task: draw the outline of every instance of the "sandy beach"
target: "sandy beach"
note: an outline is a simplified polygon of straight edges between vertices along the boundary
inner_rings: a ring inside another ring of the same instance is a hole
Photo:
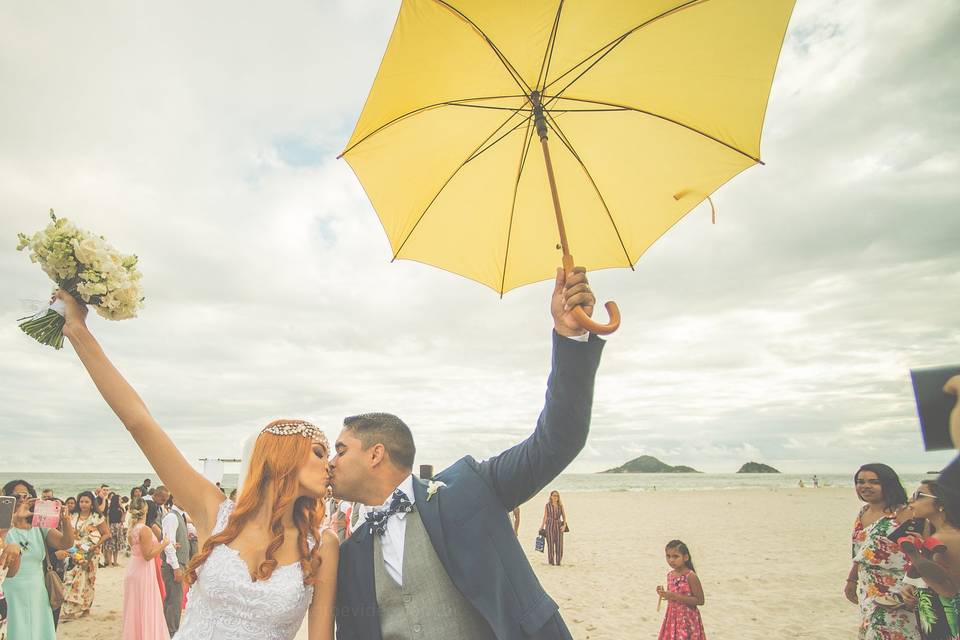
[[[523,506],[520,536],[541,582],[559,604],[574,638],[596,640],[657,637],[663,612],[657,613],[656,585],[662,584],[668,569],[663,556],[663,544],[676,537],[688,543],[705,590],[706,604],[701,609],[707,636],[713,640],[758,640],[779,637],[843,640],[856,638],[857,610],[839,594],[849,566],[850,529],[859,504],[851,489],[806,489],[784,490],[725,490],[691,492],[569,492],[562,495],[571,524],[561,568],[548,566],[545,555],[534,552],[533,543],[547,497],[546,491]],[[99,570],[95,604],[90,618],[63,624],[58,637],[67,640],[112,640],[120,637],[122,613],[122,568]]]

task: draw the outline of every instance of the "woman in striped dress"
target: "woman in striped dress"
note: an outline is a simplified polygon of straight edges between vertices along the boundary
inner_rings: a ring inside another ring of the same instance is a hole
[[[548,552],[548,560],[550,565],[560,565],[563,553],[563,534],[569,531],[568,520],[558,491],[552,491],[546,505],[541,528],[545,535]]]

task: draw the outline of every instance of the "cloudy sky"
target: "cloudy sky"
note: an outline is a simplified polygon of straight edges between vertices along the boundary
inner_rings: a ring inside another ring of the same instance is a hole
[[[274,417],[307,417],[335,434],[344,415],[373,410],[397,412],[414,428],[421,462],[441,466],[467,453],[485,457],[526,436],[540,411],[549,361],[549,284],[530,285],[499,298],[480,285],[419,264],[390,261],[389,245],[359,183],[338,154],[351,133],[387,42],[400,3],[382,0],[343,0],[282,3],[2,3],[0,16],[0,471],[142,471],[147,464],[89,382],[69,346],[59,353],[28,340],[14,323],[50,292],[43,273],[15,248],[17,232],[43,227],[49,207],[140,257],[148,301],[139,319],[116,324],[94,318],[91,328],[189,458],[238,455],[243,437]],[[770,101],[762,147],[765,166],[750,169],[715,194],[719,224],[711,225],[707,206],[693,211],[645,254],[634,271],[604,271],[591,277],[600,298],[617,298],[626,321],[609,341],[598,378],[591,438],[571,471],[598,471],[644,453],[708,471],[732,471],[752,459],[792,472],[846,472],[867,461],[886,461],[902,471],[926,471],[947,462],[948,454],[922,451],[908,371],[912,367],[960,362],[960,179],[960,4],[952,0],[800,0],[788,32]]]

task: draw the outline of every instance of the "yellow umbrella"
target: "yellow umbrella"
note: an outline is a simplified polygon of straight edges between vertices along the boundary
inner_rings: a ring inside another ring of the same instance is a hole
[[[552,276],[559,261],[569,270],[574,249],[578,263],[592,269],[632,266],[652,243],[717,188],[748,167],[760,162],[760,135],[774,71],[795,0],[404,0],[378,73],[351,139],[342,153],[362,183],[390,241],[393,257],[431,264],[485,284],[499,293]],[[613,306],[607,328],[583,321],[590,330],[609,332],[619,319]],[[540,140],[544,162],[532,148],[535,137]]]

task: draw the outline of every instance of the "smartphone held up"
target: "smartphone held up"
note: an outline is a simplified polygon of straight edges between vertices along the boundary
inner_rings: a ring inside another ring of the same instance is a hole
[[[16,498],[11,496],[0,496],[0,530],[9,529],[12,525],[12,520],[16,505]]]
[[[34,505],[31,526],[37,528],[56,529],[59,524],[62,505],[59,500],[38,500]]]

